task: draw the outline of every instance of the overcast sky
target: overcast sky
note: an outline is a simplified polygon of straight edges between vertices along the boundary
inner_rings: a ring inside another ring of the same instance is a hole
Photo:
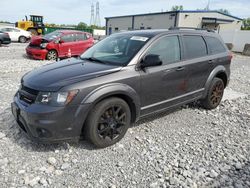
[[[36,14],[45,16],[44,23],[69,24],[77,24],[80,22],[84,22],[89,24],[91,15],[90,11],[92,2],[94,3],[97,1],[87,0],[0,0],[0,20],[14,22],[23,19],[25,15]],[[99,0],[100,4],[100,11],[101,21],[102,25],[105,25],[104,17],[126,15],[144,13],[150,13],[171,10],[171,7],[175,5],[183,5],[185,10],[193,10],[205,8],[207,4],[208,0]],[[228,9],[231,14],[238,17],[243,18],[250,17],[250,0],[211,0],[210,5],[210,9],[213,10],[222,8],[224,9]]]

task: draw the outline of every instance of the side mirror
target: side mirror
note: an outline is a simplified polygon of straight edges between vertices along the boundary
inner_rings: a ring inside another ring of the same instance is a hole
[[[57,39],[56,39],[54,43],[56,44],[60,44],[66,42],[64,41],[59,38]]]
[[[148,55],[146,55],[143,59],[141,63],[141,68],[144,68],[154,66],[158,66],[162,65],[162,61],[159,56],[160,55],[150,54]]]

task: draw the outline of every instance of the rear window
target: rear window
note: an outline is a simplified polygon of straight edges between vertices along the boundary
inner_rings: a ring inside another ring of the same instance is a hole
[[[226,49],[220,40],[214,37],[210,37],[206,36],[205,39],[207,43],[210,55],[211,54],[216,54],[221,53],[226,51]]]
[[[183,41],[185,52],[185,59],[189,59],[201,57],[207,55],[207,49],[206,44],[204,40],[201,36],[197,36],[187,35],[185,36],[183,36]]]

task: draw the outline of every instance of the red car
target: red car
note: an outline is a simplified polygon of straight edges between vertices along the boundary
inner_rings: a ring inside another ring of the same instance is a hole
[[[78,56],[80,55],[94,44],[94,40],[91,34],[89,33],[79,31],[67,30],[58,30],[43,36],[36,36],[32,38],[30,43],[26,49],[26,52],[28,56],[34,58],[34,59],[45,60],[45,59],[50,60],[56,60],[57,58],[61,58],[74,56]]]

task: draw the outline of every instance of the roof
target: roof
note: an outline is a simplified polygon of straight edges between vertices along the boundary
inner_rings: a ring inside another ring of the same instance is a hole
[[[85,33],[85,32],[77,30],[56,30],[59,32],[64,34],[77,33]]]
[[[137,35],[145,37],[147,37],[151,38],[155,36],[160,34],[164,34],[169,33],[169,34],[176,33],[185,33],[198,34],[202,34],[206,33],[206,35],[216,35],[216,33],[214,32],[209,31],[201,29],[193,28],[173,28],[171,29],[157,29],[141,30],[137,30],[121,32],[112,34],[113,35],[121,35],[128,34],[136,36]]]
[[[120,18],[126,17],[139,16],[146,16],[153,15],[170,14],[187,13],[218,13],[223,15],[226,16],[242,21],[244,19],[242,19],[238,17],[223,13],[219,11],[211,10],[182,10],[180,11],[175,11],[159,12],[152,13],[142,14],[129,15],[119,16],[109,17],[105,17],[105,19]]]

